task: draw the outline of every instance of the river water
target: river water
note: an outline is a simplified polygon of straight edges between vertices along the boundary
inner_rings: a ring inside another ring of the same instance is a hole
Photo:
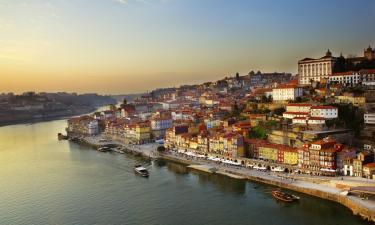
[[[272,187],[251,182],[240,181],[217,175],[212,175],[191,171],[182,165],[161,161],[150,162],[133,156],[110,153],[101,153],[70,142],[57,140],[57,133],[63,131],[66,125],[65,119],[28,125],[19,125],[0,127],[0,225],[32,224],[39,225],[49,224],[54,225],[92,224],[109,225],[125,224],[134,225],[186,225],[190,224],[205,225],[238,224],[261,225],[346,225],[367,224],[357,217],[353,216],[349,210],[338,204],[300,194],[301,198],[300,203],[285,204],[275,201],[271,196]],[[143,178],[134,174],[133,165],[141,163],[149,168],[150,178]]]

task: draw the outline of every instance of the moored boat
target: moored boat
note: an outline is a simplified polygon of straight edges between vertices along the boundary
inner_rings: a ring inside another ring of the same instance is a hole
[[[298,200],[299,198],[298,196],[292,195],[281,191],[275,190],[276,191],[272,191],[272,196],[278,200],[280,200],[286,202],[292,202]]]
[[[149,174],[148,170],[144,167],[140,165],[135,165],[134,170],[136,173],[144,177],[148,177],[149,175]]]
[[[99,146],[98,151],[102,152],[106,152],[111,150],[111,148],[107,147],[100,147]]]

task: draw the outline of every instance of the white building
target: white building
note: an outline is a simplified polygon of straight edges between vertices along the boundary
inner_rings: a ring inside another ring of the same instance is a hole
[[[309,113],[311,108],[314,105],[307,103],[291,103],[286,106],[286,111],[289,112],[305,112]]]
[[[99,134],[99,127],[98,122],[97,120],[93,120],[89,122],[88,125],[88,131],[89,135],[95,135]]]
[[[283,115],[284,118],[292,119],[296,117],[305,117],[310,115],[310,112],[284,112]]]
[[[329,78],[329,82],[332,83],[349,84],[357,84],[361,82],[361,75],[357,72],[345,72],[343,73],[335,73],[330,75]]]
[[[338,110],[336,107],[332,106],[312,106],[311,109],[310,113],[311,117],[321,117],[325,119],[333,119],[338,117]]]
[[[309,58],[305,58],[299,61],[298,62],[299,83],[304,85],[308,84],[312,81],[316,81],[320,82],[323,79],[327,79],[332,73],[332,71],[336,58],[332,56],[331,52],[328,50],[326,53],[326,55],[322,57],[317,59]]]
[[[320,117],[296,117],[292,119],[292,123],[294,124],[298,124],[315,125],[324,125],[325,123],[325,119]]]
[[[294,100],[298,97],[299,97],[303,96],[303,92],[302,88],[294,86],[295,85],[284,85],[286,86],[281,86],[273,89],[272,94],[274,102],[275,101],[281,101]]]
[[[366,113],[368,114],[364,114],[364,123],[366,124],[375,125],[375,113]]]

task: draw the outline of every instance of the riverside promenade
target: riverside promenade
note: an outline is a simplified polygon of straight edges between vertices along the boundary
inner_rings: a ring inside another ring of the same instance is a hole
[[[164,159],[185,164],[192,169],[198,170],[209,173],[215,173],[231,177],[235,179],[246,179],[271,185],[310,195],[337,202],[352,210],[353,214],[361,217],[366,220],[371,221],[375,223],[375,199],[363,199],[352,195],[348,195],[348,191],[350,187],[361,186],[365,186],[375,188],[375,181],[352,177],[328,177],[293,174],[288,174],[277,172],[272,172],[268,171],[264,172],[247,168],[219,163],[174,152],[167,152],[160,155]]]
[[[225,164],[205,159],[171,151],[167,151],[160,153],[156,151],[158,144],[154,143],[139,145],[128,145],[118,141],[107,139],[103,136],[97,136],[93,137],[86,137],[81,140],[84,143],[96,148],[103,145],[113,145],[120,146],[126,152],[149,158],[162,159],[187,165],[189,168],[209,173],[214,173],[224,175],[236,179],[246,179],[291,190],[329,200],[337,202],[351,209],[354,215],[360,216],[364,219],[375,223],[375,199],[363,199],[353,195],[348,195],[348,190],[352,187],[363,186],[375,188],[375,181],[352,177],[331,177],[315,176],[295,174],[288,174],[281,172],[260,171],[239,166]]]

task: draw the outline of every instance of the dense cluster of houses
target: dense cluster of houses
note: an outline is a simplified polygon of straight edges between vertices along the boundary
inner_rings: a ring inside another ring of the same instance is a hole
[[[368,102],[362,92],[351,90],[348,86],[357,88],[365,82],[371,86],[374,70],[363,70],[355,72],[334,73],[332,67],[335,61],[329,53],[325,58],[317,60],[307,59],[298,62],[303,76],[299,78],[286,73],[271,73],[251,72],[244,76],[237,75],[214,82],[209,82],[198,85],[185,85],[178,88],[155,89],[130,103],[124,102],[105,111],[70,119],[68,123],[67,132],[83,135],[93,135],[102,134],[125,143],[138,144],[153,142],[163,142],[167,149],[232,161],[246,166],[251,162],[263,162],[267,164],[277,165],[300,172],[321,175],[343,174],[348,176],[373,177],[375,172],[374,155],[374,145],[369,144],[367,149],[352,147],[353,133],[345,127],[334,128],[328,125],[341,120],[338,106],[350,104],[363,110]],[[366,120],[371,125],[371,114],[364,114]]]

